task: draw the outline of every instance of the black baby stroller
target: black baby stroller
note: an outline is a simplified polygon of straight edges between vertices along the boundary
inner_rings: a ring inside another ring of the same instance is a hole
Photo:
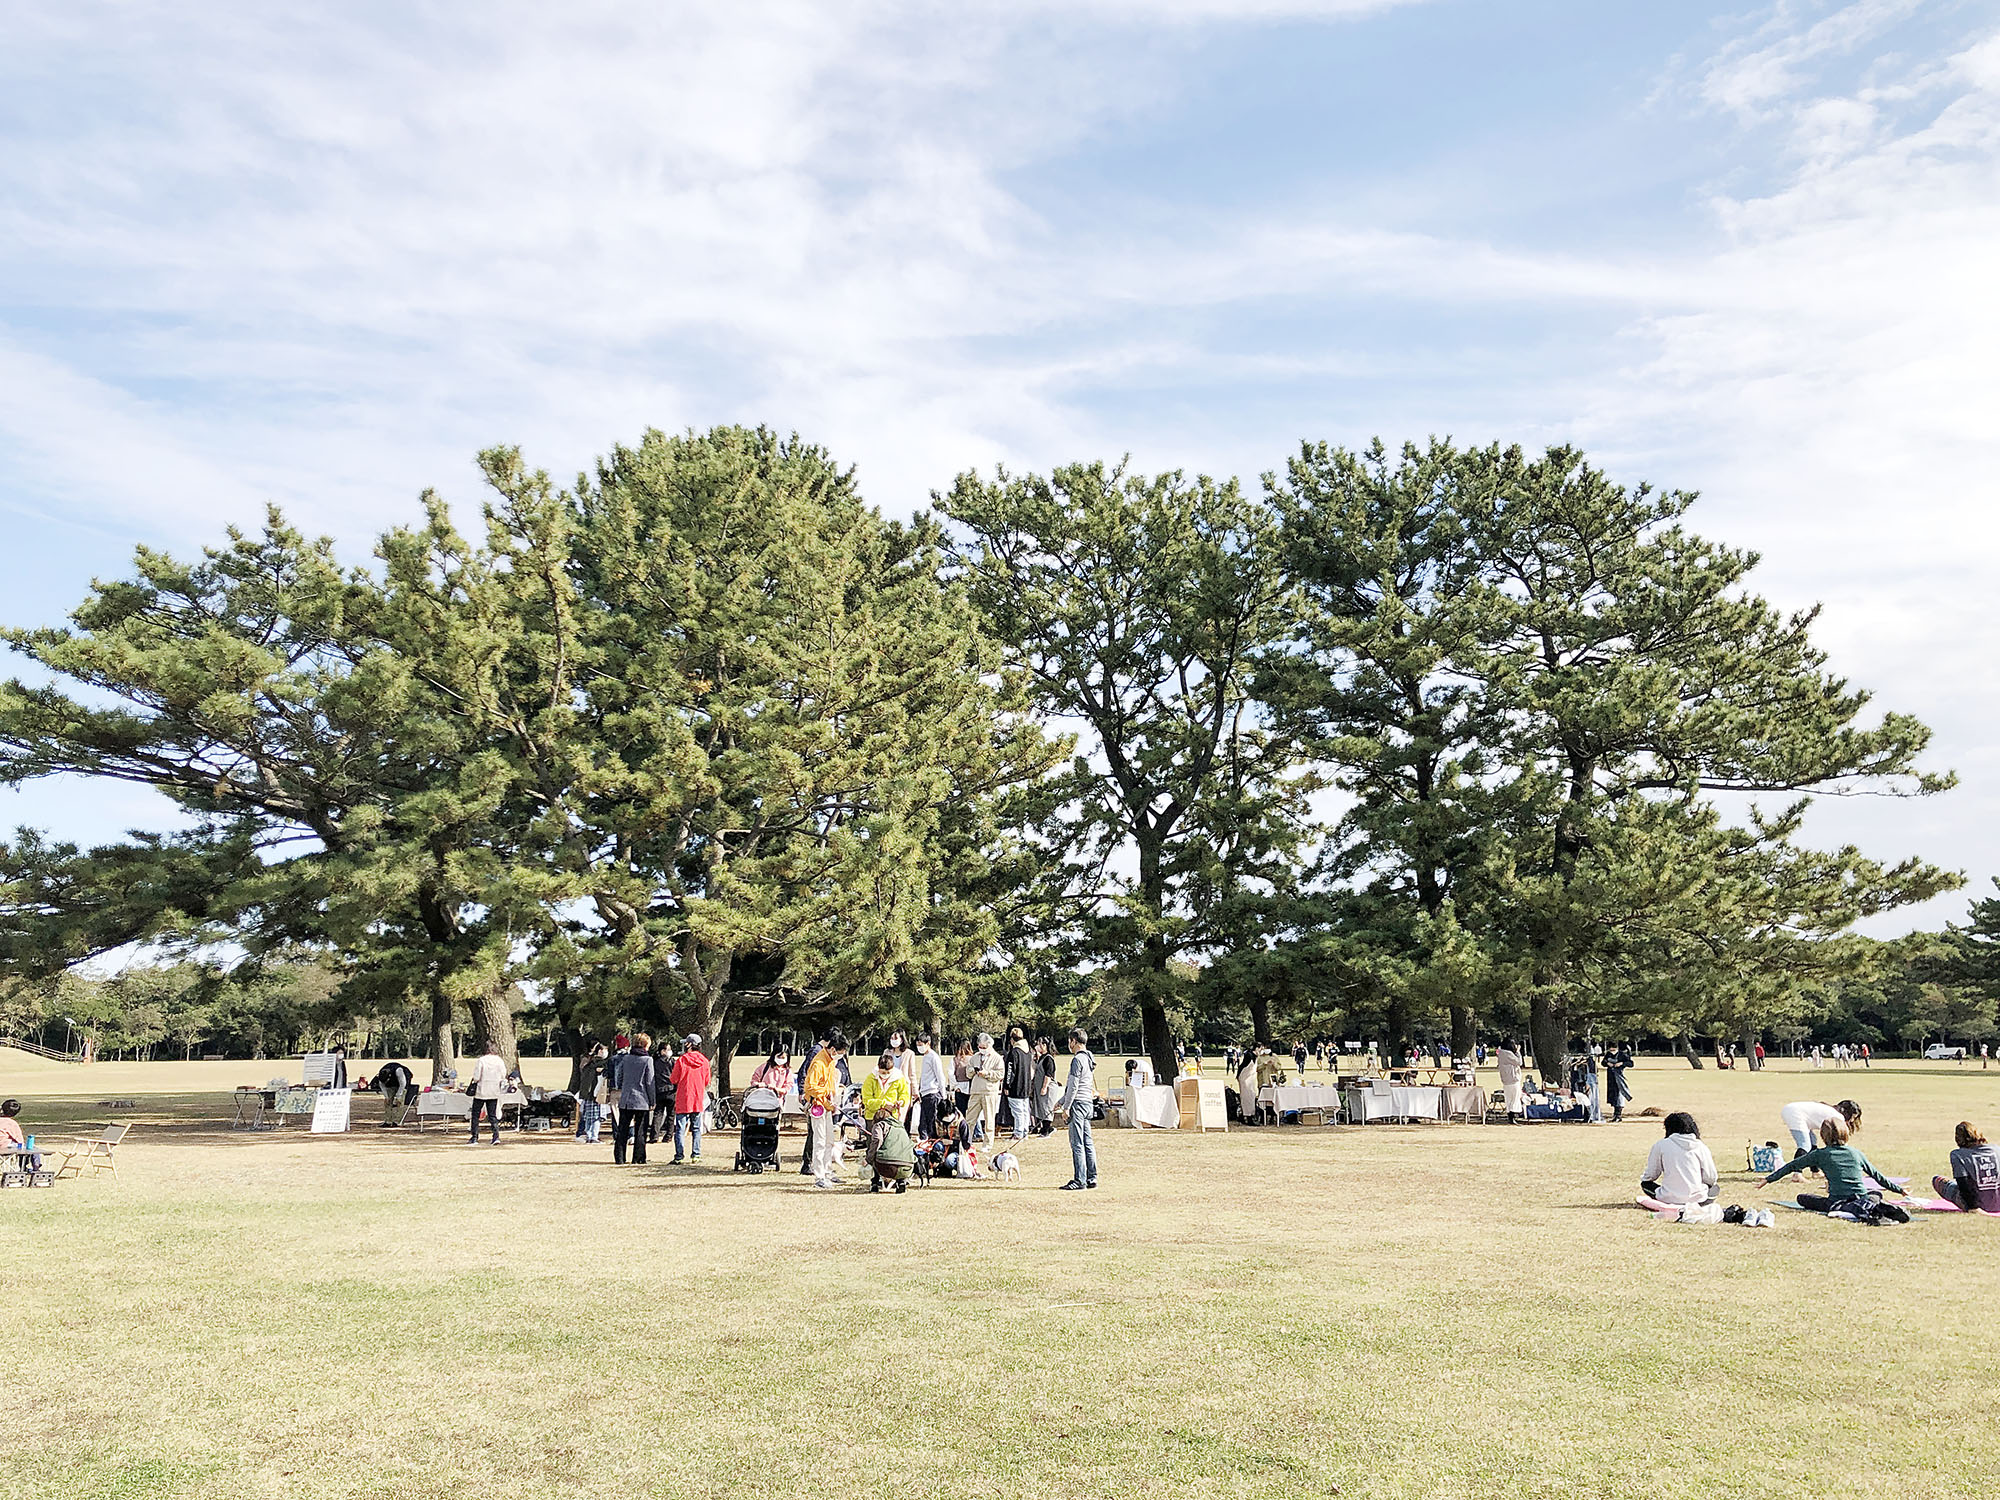
[[[757,1173],[778,1167],[779,1131],[783,1100],[774,1090],[760,1085],[751,1088],[745,1096],[741,1113],[741,1134],[734,1170]]]

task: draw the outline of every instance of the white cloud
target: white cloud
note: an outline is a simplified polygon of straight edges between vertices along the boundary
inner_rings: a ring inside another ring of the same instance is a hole
[[[279,497],[308,524],[360,542],[429,482],[465,494],[475,447],[514,440],[560,474],[643,426],[759,419],[796,427],[860,463],[871,496],[903,510],[968,463],[1034,465],[1132,448],[1143,462],[1255,473],[1305,435],[1578,438],[1623,474],[1706,488],[1703,529],[1768,551],[1767,585],[1783,603],[1828,600],[1824,635],[1841,666],[1941,727],[1940,759],[1970,771],[1996,735],[1992,631],[1977,611],[2000,549],[1992,512],[2000,307],[1989,262],[2000,239],[2000,35],[1905,57],[1884,41],[1915,12],[1910,0],[1778,6],[1697,65],[1677,100],[1741,131],[1732,170],[1689,232],[1616,254],[1468,227],[1443,233],[1278,188],[1247,211],[1121,200],[1050,223],[1018,190],[1024,173],[1164,110],[1217,27],[1385,10],[1370,3],[1103,0],[1087,5],[626,7],[41,7],[13,15],[0,73],[0,274],[64,325],[0,328],[0,415],[18,491],[115,511],[193,541]],[[1312,316],[1335,304],[1404,313],[1419,336],[1332,334],[1320,349],[1229,332],[1247,307]],[[2000,822],[1987,780],[1956,795],[1919,846],[1954,864],[1983,858],[1964,829]],[[1459,317],[1499,311],[1569,332],[1559,352],[1451,330]],[[1173,398],[1131,416],[1144,391],[1235,389],[1204,429]],[[1323,380],[1357,394],[1328,410]]]

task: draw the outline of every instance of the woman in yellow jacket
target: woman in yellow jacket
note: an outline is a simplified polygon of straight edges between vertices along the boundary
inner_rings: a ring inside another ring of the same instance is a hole
[[[893,1051],[885,1051],[880,1057],[877,1070],[863,1079],[862,1090],[862,1110],[867,1130],[866,1160],[871,1170],[875,1167],[877,1151],[892,1125],[898,1125],[907,1114],[912,1098],[908,1079],[901,1067],[899,1059]]]

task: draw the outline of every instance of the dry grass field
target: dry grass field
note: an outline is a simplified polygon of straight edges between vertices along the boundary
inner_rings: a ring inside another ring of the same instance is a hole
[[[365,1127],[346,1137],[230,1132],[220,1092],[275,1065],[96,1064],[89,1072],[0,1053],[0,1091],[27,1099],[30,1129],[105,1119],[98,1100],[136,1098],[120,1177],[0,1194],[7,1436],[0,1444],[0,1494],[18,1500],[130,1497],[813,1497],[1451,1497],[1988,1496],[2000,1491],[2000,1456],[1988,1439],[2000,1353],[2000,1224],[1942,1215],[1873,1231],[1791,1212],[1771,1230],[1662,1226],[1627,1205],[1657,1120],[1615,1126],[1286,1128],[1206,1136],[1099,1131],[1105,1188],[1065,1195],[1062,1138],[1031,1144],[1019,1186],[943,1183],[899,1197],[814,1192],[797,1176],[734,1177],[725,1136],[698,1167],[614,1170],[604,1147],[512,1133],[499,1149]],[[1904,1065],[1843,1073],[1697,1073],[1659,1061],[1634,1074],[1639,1105],[1694,1109],[1725,1173],[1724,1201],[1776,1202],[1743,1171],[1743,1141],[1774,1137],[1787,1098],[1855,1096],[1867,1109],[1863,1146],[1887,1169],[1928,1180],[1962,1116],[2000,1132],[2000,1072]]]

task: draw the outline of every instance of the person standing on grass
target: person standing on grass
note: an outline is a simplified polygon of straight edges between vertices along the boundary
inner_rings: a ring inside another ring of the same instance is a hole
[[[1034,1047],[1036,1071],[1033,1113],[1036,1136],[1041,1137],[1053,1133],[1053,1116],[1057,1094],[1054,1045],[1051,1039],[1044,1037],[1036,1040]],[[1192,1058],[1195,1071],[1199,1073],[1199,1054],[1195,1053]]]
[[[1040,1076],[1023,1028],[1017,1025],[1009,1030],[1009,1049],[1004,1063],[1005,1089],[1009,1106],[1009,1124],[1013,1140],[1026,1140],[1032,1127],[1033,1096]]]
[[[1511,1123],[1518,1120],[1522,1113],[1522,1058],[1518,1045],[1512,1038],[1500,1045],[1497,1052],[1497,1065],[1503,1091],[1505,1111]]]
[[[1066,1087],[1056,1110],[1066,1117],[1073,1162],[1073,1176],[1060,1190],[1094,1190],[1098,1185],[1098,1165],[1094,1150],[1093,1111],[1096,1094],[1094,1080],[1094,1058],[1087,1048],[1087,1033],[1082,1027],[1070,1031],[1068,1042],[1071,1060]]]
[[[925,1140],[935,1139],[939,1128],[939,1117],[952,1087],[951,1069],[936,1048],[934,1037],[920,1033],[915,1042],[917,1069],[916,1087],[918,1112],[918,1135]]]
[[[830,1189],[839,1186],[833,1170],[834,1144],[837,1137],[836,1092],[839,1087],[838,1063],[847,1050],[847,1040],[839,1028],[830,1028],[803,1073],[800,1085],[801,1101],[807,1113],[811,1170],[816,1188]]]
[[[703,1113],[712,1077],[712,1064],[700,1049],[701,1036],[690,1033],[684,1040],[682,1052],[674,1064],[671,1076],[675,1117],[673,1131],[674,1165],[685,1161],[683,1143],[684,1133],[692,1137],[691,1159],[700,1160]]]
[[[674,1097],[670,1085],[675,1064],[675,1057],[671,1042],[663,1038],[652,1050],[653,1065],[656,1088],[656,1105],[648,1119],[647,1140],[649,1144],[666,1142],[673,1127]]]
[[[598,1096],[608,1058],[607,1050],[602,1043],[596,1043],[578,1067],[576,1141],[595,1145],[599,1140],[603,1108]]]
[[[1869,1044],[1864,1042],[1860,1047],[1860,1057],[1864,1068],[1872,1068],[1872,1054]]]
[[[1622,1122],[1624,1106],[1632,1098],[1626,1080],[1626,1073],[1635,1063],[1629,1043],[1620,1043],[1607,1050],[1604,1060],[1604,1069],[1607,1082],[1607,1098],[1612,1110],[1613,1123]]]
[[[964,1127],[967,1141],[983,1140],[990,1149],[997,1133],[998,1100],[1005,1075],[1005,1062],[993,1046],[993,1037],[985,1032],[978,1035],[978,1045],[970,1059],[970,1086],[969,1107]]]
[[[656,1074],[650,1036],[641,1032],[632,1038],[630,1050],[616,1061],[611,1081],[618,1093],[618,1107],[614,1127],[614,1164],[626,1164],[629,1142],[632,1165],[644,1165],[647,1161],[647,1134],[652,1114],[657,1104],[660,1082]]]
[[[468,1144],[478,1144],[481,1110],[487,1114],[491,1130],[491,1144],[500,1144],[499,1101],[505,1085],[506,1069],[494,1044],[489,1042],[471,1072],[467,1088],[473,1100]]]

